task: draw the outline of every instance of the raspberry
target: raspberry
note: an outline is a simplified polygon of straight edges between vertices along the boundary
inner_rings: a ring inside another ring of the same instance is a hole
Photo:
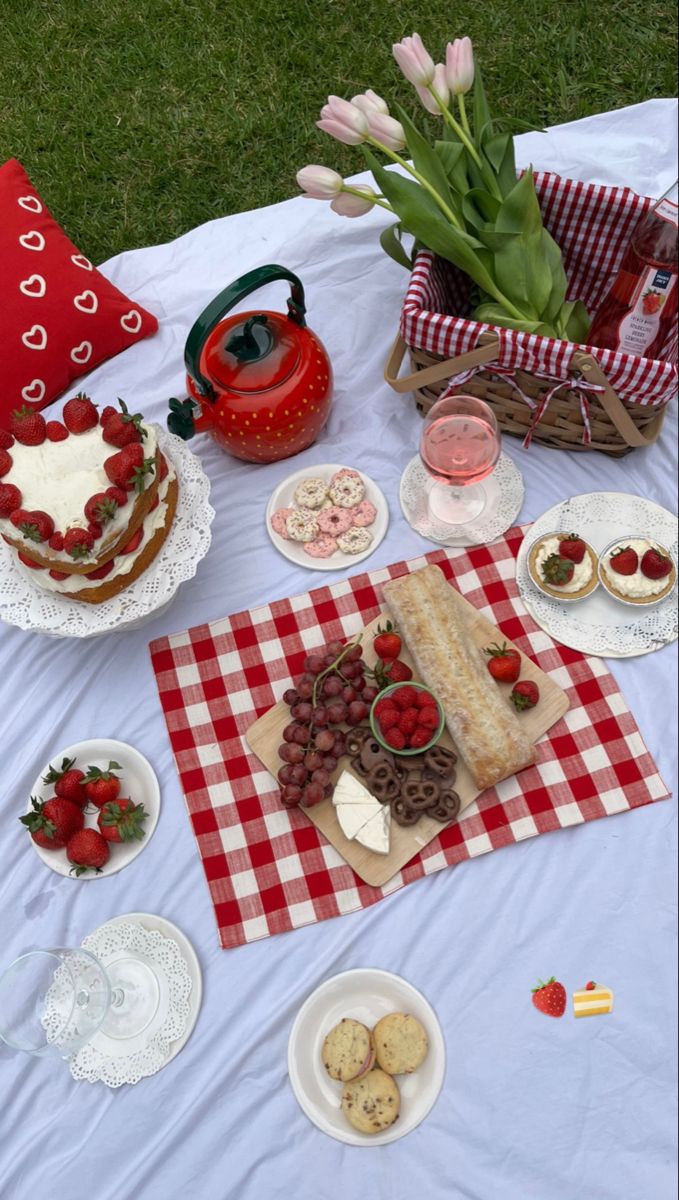
[[[375,705],[374,713],[378,720],[382,721],[383,715],[387,712],[396,712],[395,707],[390,698],[384,698]]]
[[[391,698],[394,704],[399,710],[404,711],[409,708],[416,706],[417,690],[413,687],[404,686],[398,689],[391,694]]]
[[[389,707],[383,711],[381,716],[379,718],[379,725],[384,734],[388,730],[399,725],[399,712],[394,708]]]
[[[423,690],[417,690],[416,705],[419,709],[431,707],[434,702],[431,693]]]
[[[404,748],[406,743],[405,736],[398,727],[394,726],[385,733],[385,737],[384,739],[393,749],[400,750]]]
[[[412,708],[402,712],[398,721],[398,727],[408,738],[414,731],[418,724],[418,709]]]
[[[434,732],[438,727],[440,719],[438,710],[432,706],[420,710],[418,723],[421,728]]]
[[[421,726],[418,726],[411,735],[409,742],[410,748],[421,748],[428,744],[431,739],[431,732]]]

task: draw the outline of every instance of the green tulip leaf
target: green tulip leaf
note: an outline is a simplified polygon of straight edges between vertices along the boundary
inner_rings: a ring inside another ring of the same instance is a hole
[[[462,212],[467,223],[473,225],[478,232],[488,225],[494,225],[501,203],[498,199],[482,188],[474,188],[469,190],[463,198],[462,205]]]
[[[566,333],[568,340],[585,344],[589,331],[591,323],[589,314],[583,302],[579,300],[572,302],[573,307],[566,323]]]
[[[402,222],[398,221],[393,224],[384,228],[380,235],[380,243],[384,251],[396,262],[407,270],[412,271],[413,261],[404,248],[402,243],[401,236],[403,231]]]
[[[535,190],[532,169],[529,168],[514,185],[505,198],[497,217],[496,227],[499,232],[508,232],[530,234],[536,233],[542,229],[542,216]]]
[[[520,310],[528,313],[532,319],[540,319],[549,300],[552,288],[552,276],[541,252],[541,230],[534,234],[517,236],[496,250],[494,257],[496,278],[502,293],[515,303]]]
[[[395,105],[395,110],[405,132],[407,147],[415,168],[435,189],[449,206],[453,206],[448,176],[444,165],[435,150],[419,131],[412,120],[400,105]]]
[[[511,133],[497,133],[490,135],[484,135],[482,142],[482,152],[493,168],[503,197],[507,197],[516,184],[517,178],[513,139]]]
[[[465,151],[461,142],[443,141],[437,140],[434,145],[434,150],[441,162],[452,189],[463,196],[469,190],[469,184],[467,176]]]
[[[555,330],[550,326],[538,320],[532,320],[528,318],[521,320],[508,315],[505,309],[495,301],[481,303],[472,312],[472,318],[478,321],[534,334],[552,337],[556,336]]]
[[[477,149],[480,149],[482,131],[488,127],[492,130],[492,119],[485,93],[480,66],[475,63],[475,71],[473,101],[473,117],[475,138]]]

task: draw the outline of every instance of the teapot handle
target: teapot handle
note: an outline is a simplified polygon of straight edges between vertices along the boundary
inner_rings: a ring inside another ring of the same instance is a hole
[[[185,348],[185,363],[187,372],[194,382],[196,391],[210,400],[214,400],[216,394],[210,382],[200,371],[200,357],[206,340],[213,329],[226,313],[252,292],[269,283],[281,279],[287,280],[291,286],[291,293],[288,299],[288,316],[300,326],[305,326],[305,307],[303,286],[297,276],[279,265],[269,264],[255,269],[238,278],[212,300],[197,319],[189,333]]]

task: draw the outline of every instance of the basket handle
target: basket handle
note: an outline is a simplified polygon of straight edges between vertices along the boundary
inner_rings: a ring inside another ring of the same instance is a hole
[[[403,394],[442,381],[471,368],[491,361],[497,357],[499,348],[499,339],[492,333],[482,334],[475,349],[451,359],[439,362],[407,376],[397,377],[406,349],[406,344],[399,332],[392,346],[384,370],[384,380],[397,392]]]
[[[614,426],[630,447],[645,447],[655,443],[660,433],[664,418],[664,409],[647,428],[651,431],[646,435],[638,429],[631,416],[610,384],[605,374],[595,359],[589,353],[575,352],[571,360],[571,369],[580,372],[590,381],[603,386],[603,391],[598,394],[598,399]]]

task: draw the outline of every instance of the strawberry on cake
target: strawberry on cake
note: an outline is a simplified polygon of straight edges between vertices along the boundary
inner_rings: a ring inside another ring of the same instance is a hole
[[[18,560],[39,586],[85,602],[100,603],[128,587],[155,558],[171,527],[177,500],[177,475],[158,447],[153,427],[145,424],[140,413],[130,414],[121,400],[119,410],[109,406],[100,413],[88,397],[80,394],[65,404],[61,421],[49,420],[28,407],[12,413],[8,430],[0,430],[0,534],[17,553]]]

